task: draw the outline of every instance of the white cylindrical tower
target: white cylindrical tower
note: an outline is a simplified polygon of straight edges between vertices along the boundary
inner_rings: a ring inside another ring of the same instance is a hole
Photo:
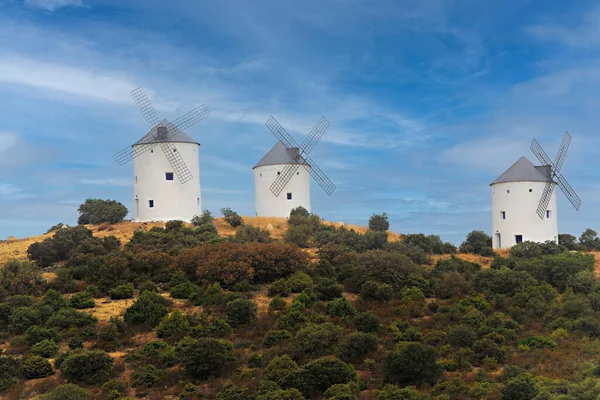
[[[554,189],[543,219],[538,215],[537,211],[546,183],[550,181],[547,168],[543,166],[534,166],[527,158],[522,157],[494,182],[490,185],[492,190],[492,236],[493,248],[497,249],[504,248],[509,248],[518,243],[526,241],[531,241],[540,243],[550,240],[558,243],[558,235],[556,191]]]
[[[310,193],[310,175],[304,166],[309,165],[301,157],[297,158],[298,152],[297,148],[289,150],[279,141],[253,168],[254,172],[255,190],[255,207],[257,216],[289,217],[290,211],[298,206],[302,206],[310,212],[311,210]],[[279,195],[276,197],[270,189],[271,184],[276,180],[287,164],[293,163],[301,164]]]
[[[149,143],[158,143],[152,149],[144,152],[134,159],[134,222],[181,220],[188,222],[196,215],[201,215],[201,201],[199,155],[199,143],[182,131],[173,136],[169,133],[153,136],[149,140],[146,136],[133,145],[134,151],[136,147]],[[170,143],[181,157],[194,178],[182,184],[166,156],[160,143]]]

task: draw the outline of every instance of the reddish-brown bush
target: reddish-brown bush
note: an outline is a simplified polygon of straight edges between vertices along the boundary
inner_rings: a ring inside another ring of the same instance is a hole
[[[176,266],[190,276],[190,271],[195,271],[197,279],[213,282],[219,282],[225,285],[231,285],[243,280],[265,283],[287,276],[298,270],[306,270],[308,258],[306,253],[294,245],[278,243],[249,243],[245,244],[226,242],[222,242],[186,250],[177,257]]]

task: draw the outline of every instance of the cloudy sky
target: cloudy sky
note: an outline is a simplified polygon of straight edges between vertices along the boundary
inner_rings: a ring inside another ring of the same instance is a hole
[[[559,195],[560,231],[578,234],[587,227],[600,228],[600,172],[598,168],[600,84],[600,9],[597,2],[532,0],[503,2],[492,0],[306,0],[302,1],[246,0],[0,0],[0,238],[39,234],[57,222],[75,223],[78,205],[88,198],[112,198],[132,207],[132,166],[116,167],[111,155],[142,137],[146,127],[129,93],[138,86],[144,86],[161,117],[174,118],[200,104],[208,105],[213,115],[187,132],[201,142],[201,179],[204,207],[216,214],[221,207],[230,207],[245,215],[254,215],[253,166],[276,141],[263,124],[271,114],[300,142],[323,113],[332,125],[313,152],[313,158],[338,187],[330,198],[313,182],[313,211],[328,220],[365,224],[373,212],[388,212],[394,231],[435,233],[458,244],[471,229],[491,230],[490,183],[523,154],[533,160],[528,144],[534,136],[552,156],[566,128],[574,137],[563,171],[584,202],[579,214]]]

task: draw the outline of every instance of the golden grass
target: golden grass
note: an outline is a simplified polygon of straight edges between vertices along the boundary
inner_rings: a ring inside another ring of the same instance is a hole
[[[125,311],[128,307],[132,305],[135,299],[129,299],[113,300],[108,297],[103,298],[95,299],[96,306],[92,309],[91,308],[91,313],[101,322],[105,322],[109,320],[113,316],[120,316],[124,315]]]

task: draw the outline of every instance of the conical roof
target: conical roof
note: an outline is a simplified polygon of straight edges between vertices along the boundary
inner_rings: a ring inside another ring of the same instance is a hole
[[[531,182],[547,182],[551,180],[547,166],[536,166],[524,156],[518,160],[499,177],[493,182],[490,185],[501,183],[526,181]]]
[[[167,127],[166,134],[167,135],[163,136],[159,133],[157,133],[157,128],[153,128],[143,137],[139,140],[133,144],[133,146],[138,145],[152,143],[174,142],[177,143],[194,143],[200,145],[196,140],[184,132],[170,124],[165,118],[158,125],[158,127]]]
[[[278,141],[271,149],[252,169],[259,167],[267,165],[295,164],[307,164],[303,157],[298,155],[298,148],[287,149],[281,141]]]

